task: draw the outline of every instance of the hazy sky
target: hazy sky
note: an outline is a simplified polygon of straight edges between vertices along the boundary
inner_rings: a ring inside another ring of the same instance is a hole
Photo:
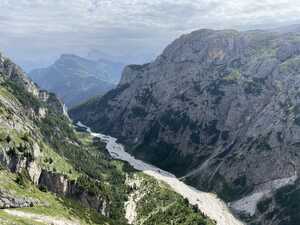
[[[0,0],[0,50],[27,68],[49,63],[62,53],[73,53],[85,56],[90,50],[96,50],[110,55],[114,58],[121,60],[140,63],[153,57],[162,51],[166,45],[181,34],[202,28],[229,28],[246,29],[260,27],[299,23],[300,19],[300,0],[295,0]]]

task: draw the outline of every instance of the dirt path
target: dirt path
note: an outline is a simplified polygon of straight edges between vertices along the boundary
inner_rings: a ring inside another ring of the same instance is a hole
[[[66,220],[48,216],[35,214],[26,212],[19,211],[17,210],[6,209],[3,211],[10,215],[27,219],[34,220],[32,221],[43,223],[49,225],[80,225],[80,223],[76,221]]]

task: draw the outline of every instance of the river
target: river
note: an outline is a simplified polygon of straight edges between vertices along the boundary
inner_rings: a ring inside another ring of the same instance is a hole
[[[77,125],[86,129],[92,136],[100,138],[104,142],[106,143],[106,148],[112,157],[119,160],[126,161],[131,165],[137,170],[142,171],[146,174],[151,176],[158,180],[162,181],[168,184],[176,192],[189,200],[190,204],[197,205],[200,210],[210,218],[216,221],[218,225],[243,225],[243,223],[236,218],[231,212],[225,203],[214,194],[200,191],[186,184],[178,179],[172,174],[166,171],[160,169],[154,166],[137,159],[133,156],[126,152],[124,147],[122,144],[118,143],[116,138],[106,135],[99,133],[95,133],[91,131],[92,130],[78,121]]]

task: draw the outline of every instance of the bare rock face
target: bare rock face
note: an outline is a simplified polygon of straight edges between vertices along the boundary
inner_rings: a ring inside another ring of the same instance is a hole
[[[95,209],[99,212],[104,216],[109,216],[109,211],[106,207],[108,203],[105,198],[101,196],[94,193],[91,193],[87,190],[74,181],[69,180],[67,177],[61,174],[55,173],[49,171],[43,170],[40,177],[38,182],[39,186],[45,187],[50,191],[57,194],[73,198],[80,202],[80,203],[86,207]]]
[[[189,183],[198,188],[216,192],[226,201],[234,201],[258,192],[269,193],[266,189],[268,182],[287,179],[294,182],[300,171],[300,158],[298,153],[300,140],[300,37],[297,33],[282,34],[261,31],[241,32],[230,30],[220,31],[200,30],[181,37],[168,46],[154,62],[144,65],[131,65],[125,69],[120,83],[117,88],[111,91],[103,97],[89,102],[72,110],[70,114],[75,120],[79,120],[96,130],[110,134],[119,138],[128,145],[128,149],[138,157],[175,173]]]
[[[58,174],[44,170],[43,170],[40,177],[39,178],[39,185],[42,186],[47,187],[48,190],[54,193],[60,194],[63,195],[67,195],[68,193],[69,188],[70,184],[68,179],[64,175]]]
[[[19,67],[15,64],[9,59],[4,57],[0,54],[0,74],[8,79],[25,88],[28,92],[37,97],[39,95],[39,91],[36,85],[28,78],[25,75],[21,68]]]
[[[4,57],[0,54],[0,83],[6,81],[12,82],[16,87],[14,88],[24,88],[26,92],[30,93],[32,96],[47,104],[54,110],[59,113],[66,113],[63,103],[53,94],[39,89],[39,88],[31,79],[27,77],[20,67],[15,64],[9,59]],[[45,108],[41,107],[40,109],[41,115],[39,116],[44,117],[45,115]]]

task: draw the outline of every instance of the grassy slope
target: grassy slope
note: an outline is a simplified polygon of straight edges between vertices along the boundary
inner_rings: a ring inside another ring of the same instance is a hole
[[[17,175],[9,172],[5,170],[0,170],[0,183],[1,189],[8,191],[12,195],[20,197],[30,197],[39,200],[44,206],[40,206],[28,208],[18,209],[20,211],[33,213],[35,214],[49,216],[62,219],[75,220],[80,221],[81,225],[104,224],[107,222],[110,224],[119,224],[109,220],[93,210],[81,207],[78,203],[69,199],[59,197],[51,193],[46,193],[41,191],[36,187],[28,182],[24,185],[19,185],[16,181]],[[0,221],[0,224],[33,224],[41,224],[32,220],[19,218],[10,215],[0,210],[0,218],[5,221]]]

